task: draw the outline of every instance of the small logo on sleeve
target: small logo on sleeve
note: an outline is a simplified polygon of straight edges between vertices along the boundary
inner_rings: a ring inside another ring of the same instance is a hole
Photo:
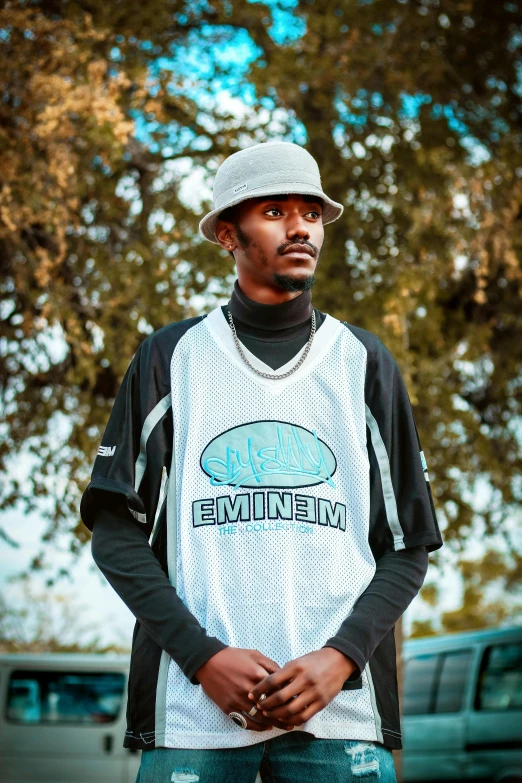
[[[98,456],[107,457],[111,457],[113,456],[115,452],[116,446],[100,446],[98,449],[97,454]]]

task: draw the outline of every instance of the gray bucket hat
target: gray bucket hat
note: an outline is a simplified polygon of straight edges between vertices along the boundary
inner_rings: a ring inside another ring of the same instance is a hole
[[[249,198],[282,194],[292,194],[315,195],[324,202],[323,217],[323,224],[331,223],[343,214],[343,206],[329,198],[322,190],[319,168],[311,154],[299,145],[289,142],[264,142],[246,148],[230,155],[220,166],[215,177],[213,189],[214,209],[204,216],[199,225],[199,231],[205,239],[216,244],[215,229],[220,213],[225,209]]]

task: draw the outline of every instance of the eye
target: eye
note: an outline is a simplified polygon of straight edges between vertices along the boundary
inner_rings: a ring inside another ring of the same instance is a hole
[[[307,213],[308,215],[312,215],[318,218],[321,216],[321,213],[315,210],[312,210]]]
[[[282,214],[281,210],[277,207],[271,207],[266,210],[265,209],[265,214],[269,214],[271,212],[277,212],[280,214]]]

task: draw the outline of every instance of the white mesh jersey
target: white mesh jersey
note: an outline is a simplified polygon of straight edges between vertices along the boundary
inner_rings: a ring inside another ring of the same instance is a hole
[[[294,374],[282,379],[265,379],[251,370],[240,356],[220,306],[182,338],[174,354],[171,367],[176,474],[168,491],[178,497],[176,516],[168,533],[176,549],[169,547],[169,573],[175,573],[178,593],[208,633],[235,647],[257,649],[281,665],[318,648],[334,635],[374,575],[375,563],[368,541],[369,499],[369,466],[367,450],[364,387],[365,348],[338,320],[328,315],[316,334],[306,360]],[[165,746],[169,747],[208,748],[248,745],[260,741],[260,735],[239,729],[202,690],[190,683],[174,661],[170,661],[166,686]],[[300,728],[321,737],[378,740],[371,683],[365,671],[361,689],[341,691],[333,701]],[[274,371],[245,349],[249,361],[262,372],[280,375],[293,367],[296,358]],[[285,732],[275,727],[261,735],[263,740]]]
[[[147,338],[135,354],[119,390],[82,503],[81,517],[91,530],[95,514],[116,494],[125,496],[131,517],[152,539],[151,546],[182,601],[210,637],[226,645],[258,650],[281,665],[324,646],[337,632],[376,572],[376,558],[387,551],[425,545],[429,552],[442,546],[429,486],[429,479],[406,389],[394,357],[376,336],[326,314],[304,363],[287,378],[261,377],[242,361],[221,306],[207,315],[168,325]],[[260,733],[239,728],[148,634],[145,620],[135,626],[130,672],[125,747],[229,748],[261,742],[285,732],[276,728]],[[299,728],[321,738],[375,740],[395,749],[401,746],[393,627],[377,646],[357,681],[348,682],[330,703]],[[252,366],[273,377],[292,369],[301,352],[275,371],[243,347]],[[163,495],[160,481],[165,468],[168,475]]]

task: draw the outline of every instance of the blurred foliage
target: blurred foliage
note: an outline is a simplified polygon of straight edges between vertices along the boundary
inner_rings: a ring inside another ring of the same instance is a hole
[[[0,365],[4,428],[0,451],[0,470],[5,474],[10,458],[23,448],[31,453],[30,479],[5,482],[0,491],[4,510],[22,498],[28,511],[42,506],[42,499],[50,498],[48,539],[75,520],[74,549],[89,536],[78,520],[78,488],[84,485],[118,385],[129,361],[146,332],[192,314],[186,300],[205,291],[210,282],[232,272],[232,262],[197,237],[198,216],[177,198],[183,174],[168,166],[178,160],[203,165],[229,153],[242,124],[225,110],[204,111],[176,85],[176,75],[153,66],[164,51],[186,38],[188,25],[174,23],[170,7],[162,1],[144,9],[120,3],[10,3],[0,11],[0,79],[4,86],[0,112],[0,242],[2,346]],[[156,118],[164,129],[154,134],[156,151],[133,135],[139,117]],[[209,124],[215,131],[211,138],[205,130]]]
[[[522,602],[519,590],[522,580],[522,557],[515,553],[508,560],[503,554],[490,549],[478,560],[462,559],[459,564],[463,579],[463,591],[460,606],[454,610],[442,612],[438,624],[426,619],[413,621],[410,637],[430,636],[442,632],[447,633],[513,624],[519,623],[522,616]],[[431,607],[436,607],[440,601],[440,587],[433,583],[427,583],[421,588],[420,595]]]
[[[78,604],[69,596],[47,590],[38,593],[26,578],[22,583],[23,588],[21,605],[17,607],[0,595],[0,653],[20,653],[24,652],[37,653],[49,652],[76,653],[130,653],[130,648],[113,643],[109,644],[103,643],[98,635],[94,635],[90,622],[81,622],[84,607]]]
[[[180,199],[186,169],[175,167],[182,161],[203,168],[208,184],[221,160],[238,146],[275,137],[302,142],[318,161],[326,193],[347,205],[343,217],[328,227],[313,297],[318,308],[377,333],[400,362],[411,396],[447,545],[462,552],[469,537],[502,535],[509,551],[516,547],[505,522],[520,514],[521,482],[522,323],[520,254],[522,206],[521,83],[522,10],[517,2],[493,3],[482,0],[404,0],[267,2],[153,2],[139,8],[129,3],[9,2],[0,13],[0,73],[5,88],[1,111],[0,256],[4,356],[1,364],[6,423],[0,469],[24,446],[34,452],[30,480],[5,486],[4,508],[24,498],[29,508],[47,498],[51,523],[47,539],[77,519],[78,502],[115,393],[129,359],[146,332],[193,314],[192,294],[229,294],[232,259],[196,234],[202,210]],[[248,34],[254,54],[246,75],[221,55],[239,33]],[[182,64],[195,50],[208,71],[204,77]],[[88,536],[79,521],[71,538],[73,550]],[[240,118],[229,98],[234,94],[247,102]],[[212,103],[212,84],[229,85]],[[485,608],[469,606],[474,618]]]

